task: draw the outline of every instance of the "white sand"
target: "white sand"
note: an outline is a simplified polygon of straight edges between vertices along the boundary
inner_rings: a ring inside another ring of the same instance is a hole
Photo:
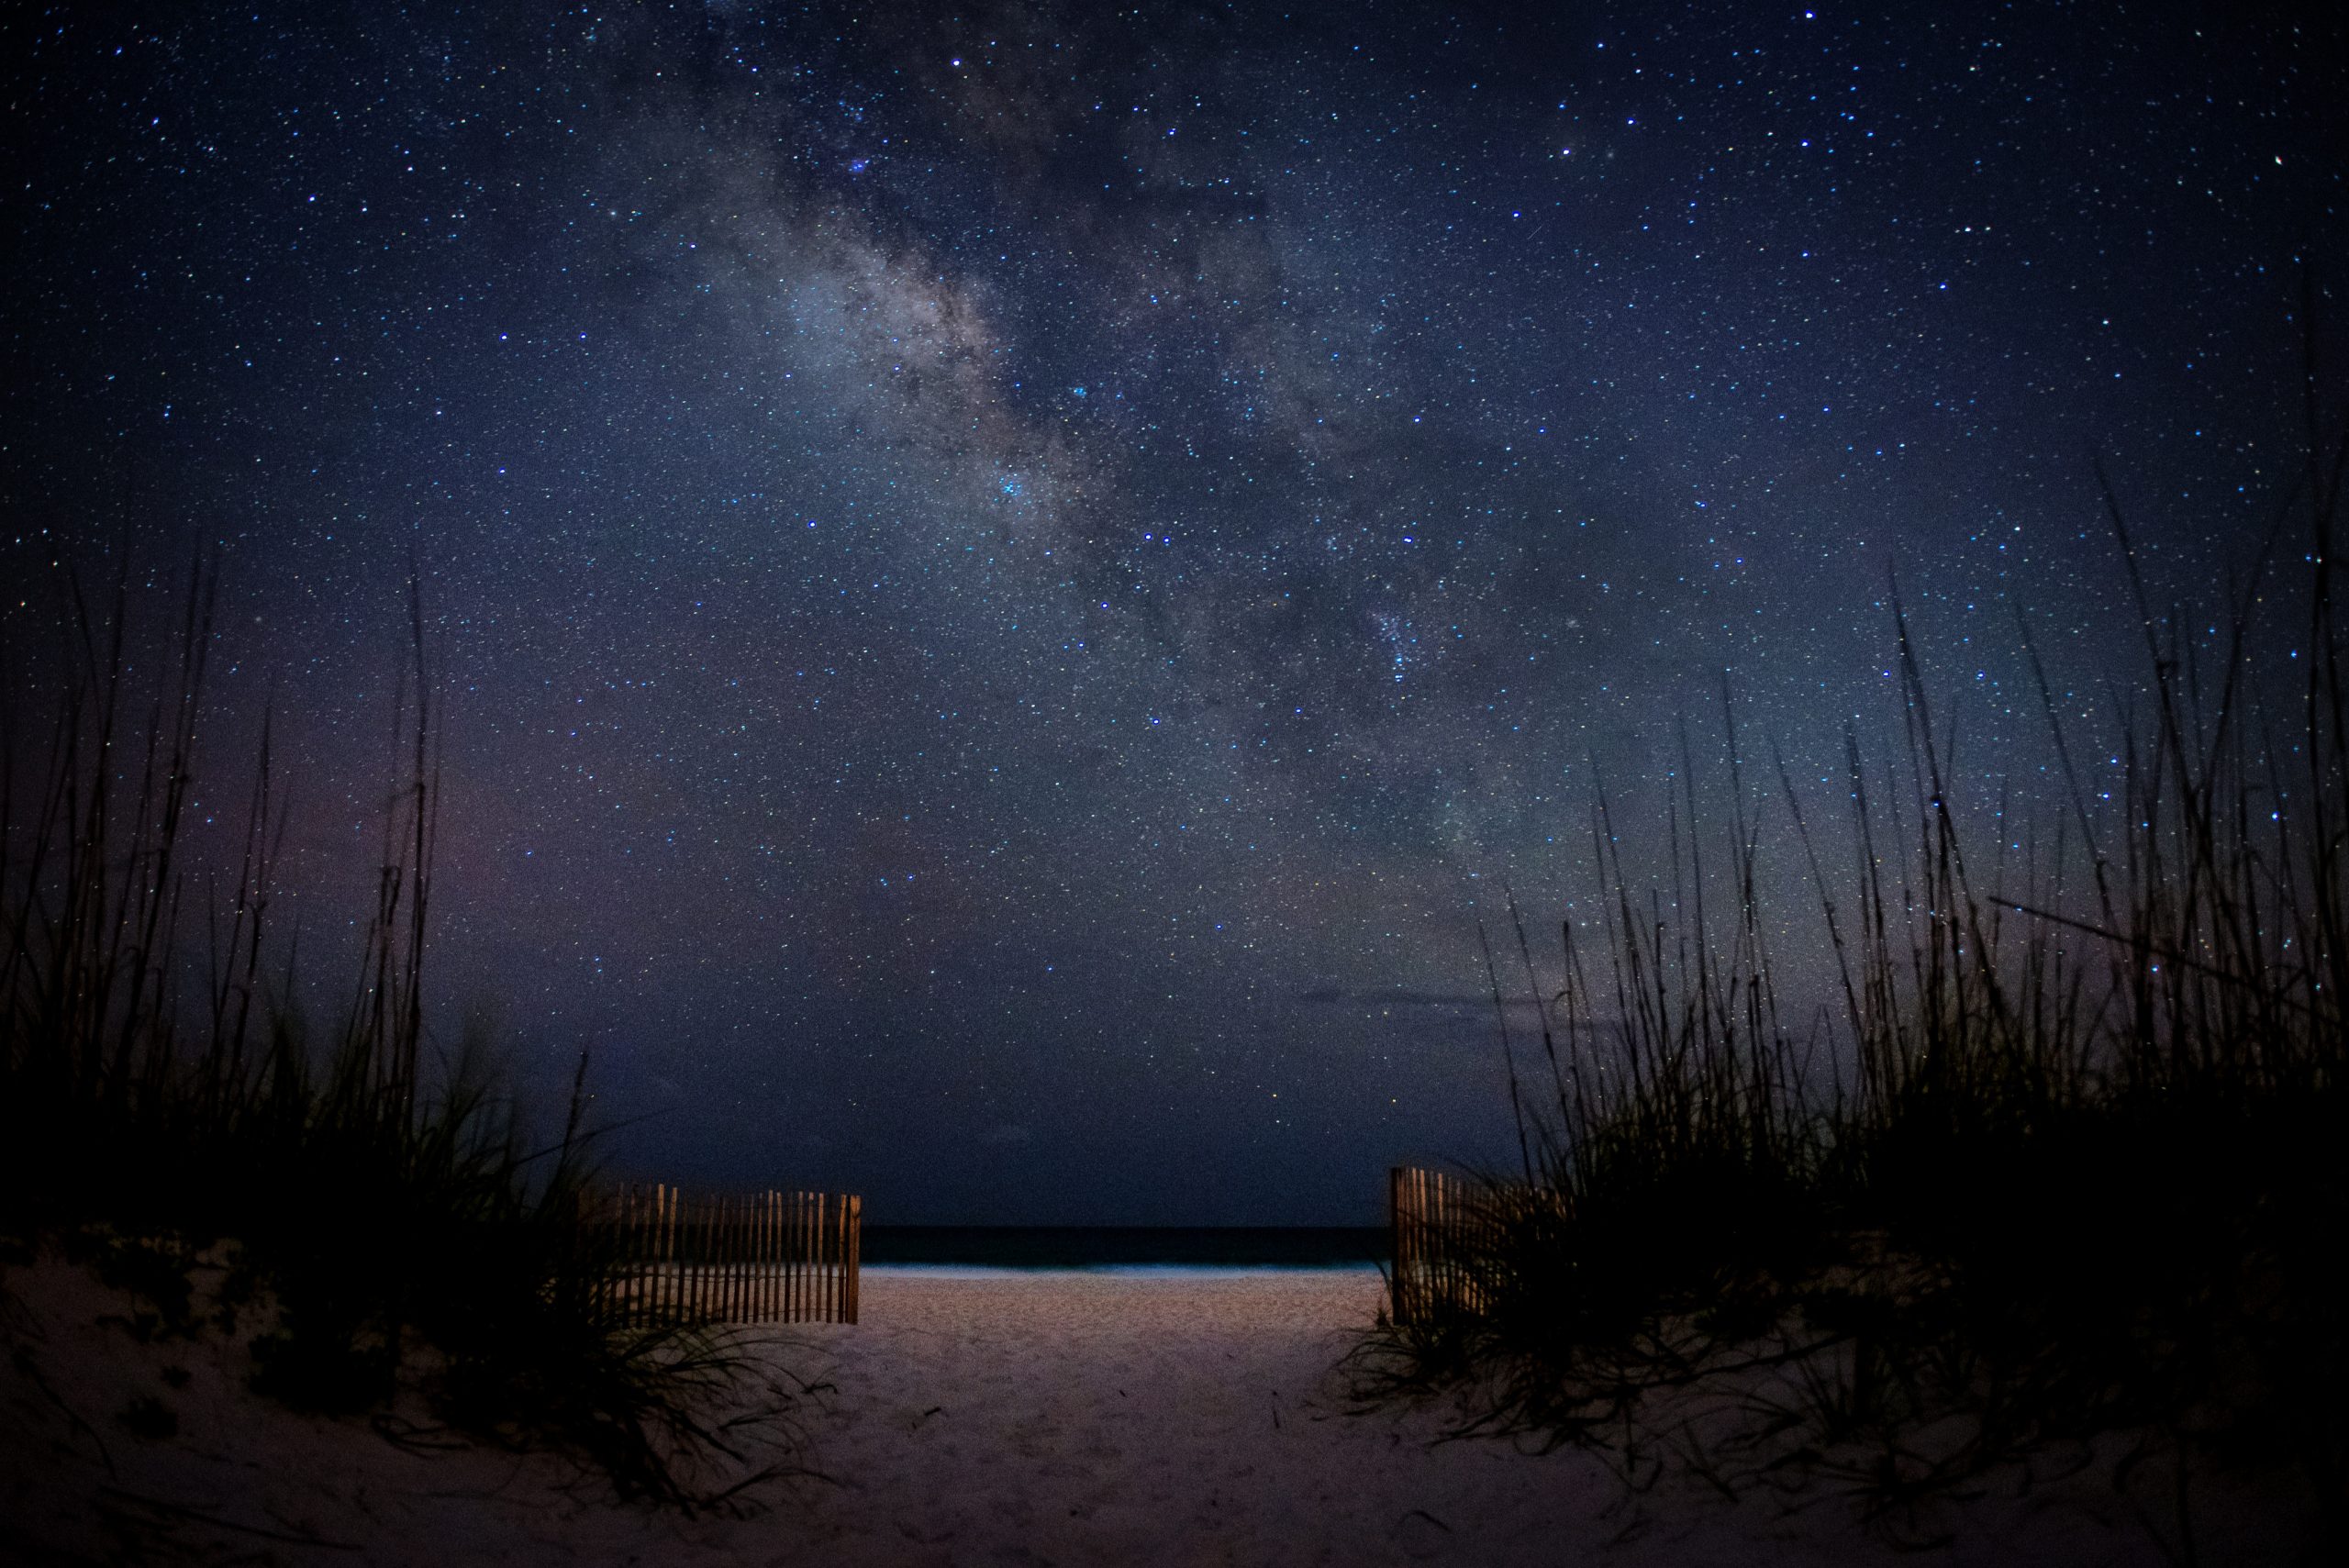
[[[1626,1511],[1613,1482],[1584,1455],[1531,1456],[1493,1442],[1433,1444],[1442,1413],[1349,1415],[1335,1362],[1377,1306],[1377,1276],[1357,1273],[982,1273],[869,1270],[861,1326],[811,1326],[762,1337],[775,1365],[826,1388],[806,1410],[804,1460],[830,1479],[769,1484],[751,1518],[686,1519],[614,1504],[596,1479],[550,1457],[395,1448],[365,1424],[296,1418],[239,1393],[244,1352],[233,1344],[150,1346],[94,1319],[125,1305],[79,1272],[50,1264],[9,1276],[11,1338],[85,1425],[77,1429],[18,1363],[0,1370],[0,1562],[115,1561],[902,1565],[1052,1564],[1679,1564],[1903,1561],[1859,1534],[1831,1498],[1788,1522],[1763,1505],[1725,1506],[1677,1492]],[[1993,1497],[1944,1562],[2135,1564],[2162,1559],[2126,1508],[2095,1485],[2025,1505]],[[134,1438],[113,1419],[130,1396],[156,1392],[180,1414],[180,1434],[161,1441]],[[2275,1561],[2246,1538],[2208,1561]],[[161,1387],[164,1364],[188,1368],[184,1389]]]

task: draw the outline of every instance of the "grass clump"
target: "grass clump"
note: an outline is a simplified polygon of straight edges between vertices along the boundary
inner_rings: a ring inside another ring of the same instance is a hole
[[[597,1212],[581,1122],[585,1059],[562,1137],[534,1148],[473,1039],[445,1057],[429,1045],[424,993],[438,784],[418,612],[412,695],[404,682],[395,728],[407,762],[386,825],[351,1002],[330,1031],[316,1037],[292,1006],[293,943],[280,950],[270,918],[286,807],[263,723],[241,839],[228,856],[190,843],[212,588],[198,569],[174,647],[134,659],[125,581],[101,614],[73,594],[55,675],[0,668],[19,708],[0,719],[0,1223],[19,1262],[45,1246],[87,1261],[144,1304],[132,1323],[140,1337],[228,1332],[250,1340],[255,1390],[295,1407],[331,1412],[381,1410],[404,1378],[421,1378],[439,1418],[479,1439],[565,1449],[599,1465],[621,1494],[692,1508],[721,1500],[709,1476],[745,1469],[748,1432],[712,1415],[749,1387],[751,1362],[712,1329],[616,1326],[607,1309],[619,1265]],[[216,1290],[191,1288],[200,1261],[226,1273]]]
[[[1562,924],[1555,987],[1539,984],[1522,921],[1510,910],[1525,974],[1541,1002],[1540,1058],[1509,1065],[1523,1165],[1479,1181],[1481,1213],[1459,1260],[1466,1284],[1414,1322],[1382,1321],[1363,1350],[1372,1397],[1472,1389],[1463,1429],[1591,1446],[1642,1483],[1678,1465],[1731,1492],[1845,1487],[1876,1523],[1900,1529],[2002,1472],[2105,1462],[2122,1488],[2165,1476],[2154,1529],[2180,1558],[2195,1555],[2194,1481],[2215,1468],[2300,1477],[2323,1551],[2349,1551],[2349,1339],[2334,1281],[2349,1239],[2349,695],[2332,570],[2348,441],[2320,442],[2311,411],[2308,470],[2277,526],[2308,529],[2308,573],[2292,594],[2257,567],[2231,604],[2230,635],[2217,658],[2160,628],[2118,505],[2108,509],[2146,637],[2147,673],[2136,704],[2119,704],[2116,767],[2096,785],[2077,767],[2026,622],[2019,632],[2044,707],[2064,809],[2033,833],[2001,813],[1997,851],[1983,855],[1949,803],[1956,743],[1937,727],[1896,590],[1902,741],[1872,757],[1846,728],[1843,821],[1820,823],[1776,758],[1768,787],[1749,793],[1732,727],[1727,853],[1706,866],[1693,776],[1667,810],[1673,890],[1635,893],[1604,793],[1591,813],[1605,934]],[[1814,892],[1832,1000],[1803,1014],[1781,992],[1759,869],[1765,816]],[[2256,649],[2291,647],[2289,690],[2259,685]],[[2305,617],[2282,629],[2254,617],[2263,605]]]

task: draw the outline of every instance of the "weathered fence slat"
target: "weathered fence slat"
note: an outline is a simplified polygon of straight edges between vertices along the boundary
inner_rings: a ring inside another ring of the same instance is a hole
[[[745,1229],[743,1219],[743,1205],[737,1196],[724,1199],[728,1236],[726,1251],[726,1305],[723,1311],[727,1320],[740,1322],[757,1321],[749,1314],[746,1296],[747,1276],[744,1257]]]
[[[833,1297],[834,1281],[830,1265],[833,1261],[832,1233],[830,1225],[827,1223],[827,1212],[829,1207],[829,1195],[818,1194],[816,1198],[818,1232],[819,1238],[817,1255],[819,1271],[818,1282],[820,1313],[829,1319],[836,1311]]]
[[[841,1272],[841,1288],[848,1294],[848,1310],[841,1313],[841,1321],[848,1325],[857,1320],[857,1281],[864,1272],[864,1196],[852,1193],[840,1201],[848,1206],[848,1258]]]

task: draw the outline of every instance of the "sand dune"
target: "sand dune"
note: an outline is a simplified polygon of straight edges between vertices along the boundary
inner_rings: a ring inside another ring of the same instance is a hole
[[[1667,1492],[1628,1510],[1613,1482],[1584,1455],[1533,1456],[1491,1442],[1436,1443],[1441,1412],[1351,1414],[1333,1364],[1377,1305],[1378,1278],[1359,1273],[967,1273],[872,1270],[862,1325],[805,1327],[763,1337],[761,1356],[813,1391],[799,1407],[811,1476],[767,1484],[750,1517],[687,1519],[613,1504],[599,1481],[554,1458],[394,1443],[366,1423],[304,1418],[240,1393],[241,1351],[231,1343],[144,1345],[96,1318],[125,1305],[76,1271],[47,1264],[11,1275],[10,1333],[25,1354],[6,1372],[0,1559],[17,1561],[771,1564],[939,1568],[963,1564],[1815,1563],[1903,1560],[1864,1536],[1831,1499],[1787,1521],[1769,1508]],[[2032,1502],[1991,1497],[1945,1562],[2134,1564],[2163,1560],[2152,1541],[2109,1493],[2088,1485]],[[115,1414],[140,1394],[158,1394],[180,1419],[175,1437],[139,1439]],[[2216,1560],[2273,1561],[2257,1542],[2241,1539]],[[178,1390],[159,1382],[166,1365],[189,1373]]]

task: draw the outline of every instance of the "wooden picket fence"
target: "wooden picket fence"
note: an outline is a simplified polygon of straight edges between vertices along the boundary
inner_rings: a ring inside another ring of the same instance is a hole
[[[1479,1309],[1485,1303],[1485,1291],[1473,1265],[1479,1243],[1494,1234],[1494,1218],[1481,1187],[1464,1178],[1417,1167],[1398,1166],[1390,1170],[1389,1206],[1392,1264],[1390,1278],[1391,1317],[1398,1324],[1423,1322],[1441,1313]]]
[[[673,1185],[624,1185],[611,1195],[599,1220],[615,1258],[605,1306],[609,1320],[627,1326],[857,1321],[861,1250],[861,1198],[858,1195],[771,1191],[746,1195],[687,1195]]]

